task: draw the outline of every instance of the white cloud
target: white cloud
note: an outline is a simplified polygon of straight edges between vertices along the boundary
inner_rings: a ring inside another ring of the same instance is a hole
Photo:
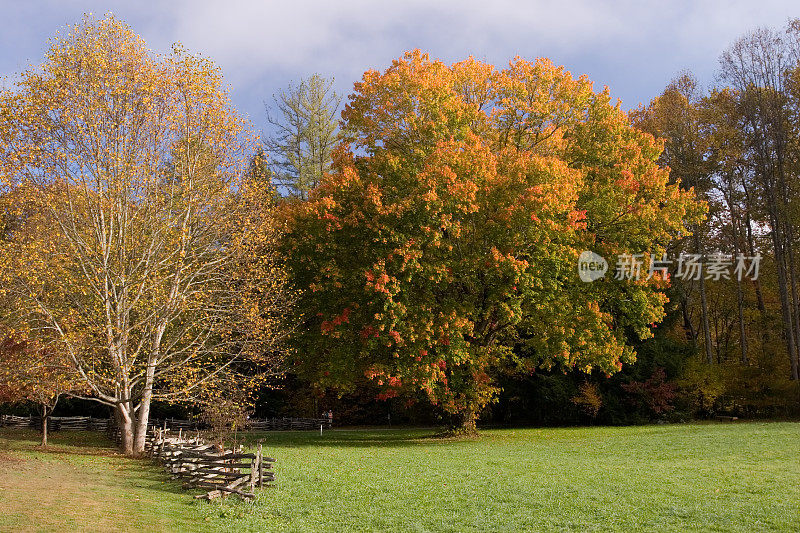
[[[396,1],[356,0],[343,2],[296,0],[285,2],[246,0],[176,0],[152,6],[121,2],[50,2],[46,9],[36,9],[19,2],[2,7],[8,20],[0,37],[0,55],[3,70],[18,69],[20,60],[40,56],[48,36],[65,24],[78,22],[83,11],[101,15],[110,10],[130,23],[156,50],[166,50],[173,41],[182,41],[189,49],[209,56],[223,68],[238,103],[253,114],[260,114],[262,100],[290,80],[316,72],[336,76],[339,88],[345,91],[368,68],[382,69],[408,49],[419,47],[444,60],[459,60],[471,54],[499,65],[518,54],[528,57],[550,56],[577,74],[587,73],[600,84],[608,84],[631,105],[654,96],[675,72],[688,66],[710,81],[720,51],[741,33],[760,25],[781,25],[789,15],[800,16],[795,3],[786,0],[678,1],[673,2],[572,0],[558,2],[497,0]]]

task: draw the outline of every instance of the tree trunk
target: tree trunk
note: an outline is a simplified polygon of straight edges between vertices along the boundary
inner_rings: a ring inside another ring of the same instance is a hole
[[[453,428],[453,432],[459,435],[470,436],[474,436],[478,433],[476,424],[477,420],[477,411],[473,408],[469,408],[458,414],[457,421],[458,421],[457,426]]]
[[[741,281],[737,281],[737,298],[738,316],[740,340],[740,346],[741,354],[740,361],[743,365],[748,363],[748,346],[744,314],[744,294]]]
[[[781,203],[776,222],[782,225],[784,258],[785,280],[788,285],[788,295],[790,310],[790,320],[789,324],[794,340],[794,350],[790,351],[791,379],[796,380],[800,379],[800,328],[800,302],[798,301],[796,269],[795,264],[793,222],[791,218],[793,211],[790,199],[793,192],[789,186],[787,179],[786,164],[786,152],[788,148],[787,133],[782,127],[776,127],[774,131],[777,184]],[[776,124],[785,125],[784,121],[778,120]]]
[[[167,321],[162,321],[158,326],[154,332],[153,343],[148,359],[145,376],[144,386],[141,399],[138,410],[138,422],[135,429],[134,454],[139,455],[144,453],[145,447],[150,408],[153,395],[156,365],[159,357],[161,341],[167,326]],[[170,299],[176,298],[177,285],[175,283],[172,288]]]
[[[703,272],[700,277],[701,314],[702,327],[704,336],[704,343],[706,359],[707,363],[713,363],[714,358],[713,357],[711,341],[711,336],[708,315],[708,307],[705,286],[705,273]]]
[[[139,415],[135,427],[134,446],[133,450],[135,455],[141,455],[145,452],[145,448],[148,425],[149,420],[150,398],[143,400],[139,411]]]
[[[125,403],[119,403],[117,409],[117,419],[120,431],[120,450],[126,455],[130,456],[134,455],[134,422],[131,415],[128,410]]]
[[[756,304],[760,314],[762,351],[765,352],[772,352],[770,345],[769,320],[763,295],[760,278],[751,281],[754,288],[756,299]],[[748,206],[745,212],[745,222],[748,256],[753,257],[756,255],[752,228],[752,224],[749,213],[749,194],[746,188],[744,189],[748,199]]]
[[[795,350],[791,355],[792,359],[791,364],[792,374],[791,379],[795,380],[800,379],[800,345],[797,344],[800,342],[800,301],[798,301],[797,280],[793,247],[792,243],[793,235],[791,224],[787,224],[787,241],[786,245],[787,251],[787,265],[793,323],[792,323],[795,342]]]
[[[146,437],[149,418],[149,414],[152,398],[154,367],[148,367],[147,371],[145,388],[143,394],[138,413],[137,422],[135,429],[134,454],[138,455],[144,454],[145,449]]]
[[[785,241],[783,233],[783,226],[780,222],[779,214],[773,204],[771,211],[768,213],[776,265],[777,281],[781,307],[781,313],[784,329],[784,334],[791,367],[791,380],[798,380],[798,370],[796,354],[797,349],[793,314],[794,310],[789,292],[789,283],[784,245]]]
[[[748,363],[748,344],[744,313],[745,299],[742,281],[737,275],[736,285],[737,293],[737,304],[739,331],[740,338],[739,342],[740,348],[740,361],[743,365]],[[744,254],[745,243],[743,235],[740,235],[739,226],[734,220],[733,226],[734,234],[734,246],[737,257]],[[733,202],[731,202],[731,211],[733,214]]]
[[[696,349],[697,339],[697,334],[691,321],[691,318],[689,314],[689,296],[687,295],[682,298],[681,305],[682,315],[684,323],[684,327],[689,341],[691,341],[693,349]]]
[[[699,286],[701,310],[701,328],[703,332],[704,340],[704,346],[706,362],[710,364],[714,361],[711,343],[711,336],[708,315],[708,305],[706,293],[705,278],[705,272],[703,267],[700,273]],[[697,229],[694,234],[695,252],[700,255],[702,265],[705,266],[704,246],[698,233],[700,229]]]
[[[777,231],[773,230],[773,239],[775,254],[775,260],[777,269],[778,287],[781,306],[781,312],[783,323],[788,354],[790,359],[791,371],[791,379],[794,380],[798,379],[798,369],[796,355],[796,342],[794,324],[791,305],[788,288],[788,281],[787,279],[781,239]]]
[[[41,445],[43,447],[48,447],[48,423],[50,415],[46,406],[42,410],[42,417],[41,430],[42,434]]]

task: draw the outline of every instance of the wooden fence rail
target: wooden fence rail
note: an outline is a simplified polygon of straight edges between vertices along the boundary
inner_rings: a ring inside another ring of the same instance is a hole
[[[0,417],[0,427],[24,428],[28,428],[33,427],[33,417],[22,417],[11,415],[4,415]]]
[[[180,429],[178,436],[169,436],[169,430],[156,429],[147,441],[147,447],[154,458],[162,463],[167,471],[176,479],[184,480],[183,487],[207,489],[206,493],[194,497],[210,500],[230,494],[251,499],[255,497],[255,488],[274,481],[276,476],[272,470],[275,459],[264,457],[260,443],[256,453],[243,453],[241,446],[237,449],[224,450],[217,446],[206,443],[198,437],[184,438]]]
[[[304,418],[282,417],[278,418],[250,419],[246,429],[256,431],[311,430],[316,430],[320,428],[331,429],[332,421],[327,418]],[[114,431],[114,424],[110,419],[77,416],[73,417],[49,417],[49,430],[82,431]],[[176,431],[181,429],[185,431],[204,429],[203,424],[195,421],[168,418],[166,419],[150,419],[148,424],[149,428],[169,429]],[[0,427],[27,428],[39,429],[41,425],[41,418],[33,416],[23,417],[11,415],[1,415],[0,420]]]
[[[48,425],[49,430],[57,431],[61,430],[66,431],[106,431],[109,425],[109,419],[89,417],[50,417]],[[41,418],[32,416],[26,417],[22,417],[11,415],[2,415],[0,418],[0,427],[25,428],[32,428],[37,429],[41,428]]]
[[[321,428],[330,429],[332,425],[332,420],[327,418],[268,418],[264,419],[252,419],[249,421],[248,428],[257,431],[303,430],[315,430]]]
[[[332,426],[332,420],[327,418],[304,418],[284,417],[276,418],[254,419],[249,419],[245,430],[262,431],[307,430],[317,430],[321,427],[329,430]],[[187,420],[169,418],[165,419],[150,419],[149,426],[156,428],[166,428],[174,430],[193,430],[204,429],[203,423]]]

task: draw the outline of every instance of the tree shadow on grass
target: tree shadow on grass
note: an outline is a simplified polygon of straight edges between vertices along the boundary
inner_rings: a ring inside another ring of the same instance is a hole
[[[48,433],[48,439],[49,445],[56,446],[72,446],[84,448],[113,448],[114,444],[104,433],[95,431],[52,431]],[[41,439],[41,432],[31,429],[16,429],[4,428],[0,430],[0,440],[5,440],[19,442],[29,441],[33,445],[38,446]]]
[[[131,460],[125,467],[125,472],[139,488],[147,490],[185,496],[187,503],[193,502],[192,495],[202,493],[196,490],[183,489],[182,485],[183,481],[179,479],[171,479],[170,474],[165,471],[159,464],[147,459]]]
[[[253,432],[240,435],[246,448],[252,448],[260,442],[264,445],[267,456],[269,449],[278,448],[313,447],[359,448],[382,447],[411,447],[428,445],[435,440],[431,438],[435,433],[435,429],[401,429],[395,430],[379,429],[333,430],[323,431],[322,435],[313,431],[285,431]]]
[[[75,432],[55,432],[49,435],[47,448],[40,446],[41,434],[34,430],[5,429],[0,432],[0,450],[8,451],[48,455],[97,456],[114,457],[119,455],[113,442],[103,433],[85,431]]]

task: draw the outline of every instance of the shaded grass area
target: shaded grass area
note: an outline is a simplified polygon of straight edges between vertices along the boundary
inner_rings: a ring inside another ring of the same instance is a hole
[[[34,431],[0,430],[0,531],[95,531],[99,532],[122,531],[206,531],[202,506],[157,468],[148,462],[128,459],[116,454],[105,437],[99,433],[83,432],[51,433],[51,445],[45,450],[38,447],[39,434]]]
[[[484,431],[478,440],[442,440],[430,438],[434,430],[373,430],[313,432],[279,432],[248,435],[250,445],[262,440],[266,454],[276,458],[277,484],[260,492],[255,502],[197,502],[153,466],[110,455],[104,443],[62,442],[62,438],[80,439],[81,435],[57,435],[55,454],[35,451],[35,433],[19,438],[0,432],[0,530],[83,530],[88,519],[96,531],[115,530],[114,504],[136,520],[123,530],[174,531],[471,531],[796,531],[800,515],[800,462],[797,455],[800,432],[799,423],[736,423],[732,424],[695,424],[617,428],[526,429]],[[24,466],[49,472],[53,487],[41,502],[31,496],[35,477],[16,474]],[[13,483],[7,479],[7,470],[17,477]],[[9,483],[19,488],[10,494]]]

